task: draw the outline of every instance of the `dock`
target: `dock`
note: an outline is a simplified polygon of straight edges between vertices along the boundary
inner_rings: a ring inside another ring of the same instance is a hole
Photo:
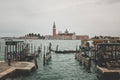
[[[76,53],[75,55],[75,59],[81,63],[81,66],[82,64],[85,68],[86,66],[86,69],[90,70],[91,64],[91,60],[89,56],[81,53],[85,53],[83,52],[80,53]]]
[[[7,66],[9,65],[5,62],[4,61],[0,61],[0,80],[5,80],[7,78],[21,75],[28,75],[33,71],[36,69],[35,66],[35,64],[30,62],[13,62],[12,61],[11,66]]]

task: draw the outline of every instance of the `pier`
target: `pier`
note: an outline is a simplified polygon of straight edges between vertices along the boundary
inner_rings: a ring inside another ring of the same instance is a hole
[[[97,60],[98,58],[97,63],[97,68],[96,66],[97,72],[97,77],[100,79],[107,79],[111,80],[116,79],[116,80],[120,79],[120,43],[99,43],[97,47],[97,51],[98,49],[97,54]]]
[[[34,70],[38,69],[37,58],[39,55],[41,51],[41,48],[38,48],[38,50],[36,50],[32,53],[30,53],[30,48],[29,50],[30,45],[29,44],[24,42],[25,41],[16,41],[12,40],[9,40],[5,41],[5,48],[4,57],[4,61],[0,61],[0,80],[4,80],[8,78],[16,77],[21,75],[24,76],[31,74]],[[34,59],[34,63],[30,62],[27,62],[32,60]]]
[[[11,62],[11,66],[9,66],[7,62],[8,61],[4,62],[5,67],[3,68],[2,69],[3,64],[1,62],[0,72],[3,74],[8,72],[10,72],[1,77],[0,80],[10,79],[21,80],[25,79],[26,80],[30,80],[28,79],[35,80],[46,80],[51,79],[56,80],[58,79],[63,80],[71,80],[69,79],[78,80],[98,80],[98,79],[103,80],[103,79],[98,78],[101,77],[101,74],[106,76],[106,75],[113,75],[111,77],[113,78],[114,75],[114,79],[112,80],[119,80],[119,78],[118,73],[119,75],[119,59],[117,55],[119,55],[119,46],[115,47],[114,46],[112,47],[113,44],[106,44],[105,42],[105,45],[111,45],[106,47],[106,48],[109,53],[109,57],[110,56],[114,56],[112,57],[114,58],[112,59],[117,58],[117,61],[115,60],[112,62],[106,62],[107,67],[101,66],[98,65],[101,63],[96,62],[96,64],[94,63],[94,59],[97,60],[98,60],[99,55],[97,55],[102,53],[99,51],[98,51],[100,48],[104,50],[103,46],[99,47],[98,45],[102,45],[97,43],[97,46],[92,48],[91,47],[89,48],[89,44],[87,44],[88,46],[81,46],[76,48],[76,52],[80,47],[80,52],[79,52],[75,54],[56,54],[56,53],[51,51],[51,46],[50,48],[51,44],[50,41],[47,41],[47,44],[46,41],[40,41],[39,43],[40,45],[40,42],[43,42],[42,46],[43,44],[42,52],[40,50],[42,49],[40,49],[34,53],[34,59],[33,63],[34,67],[29,68],[29,70],[25,70],[27,69],[24,67],[27,66],[27,64],[16,61],[16,60]],[[62,46],[60,49],[63,50],[67,49],[74,50],[74,49],[78,44],[78,41],[74,42],[77,43],[77,44],[72,45],[70,44],[69,43],[73,41],[67,42],[69,41],[65,41],[64,44],[69,44],[70,45],[60,45],[61,44],[64,42],[62,41],[60,41],[59,44],[58,43],[58,42],[57,40],[56,43],[53,43],[52,41],[53,47],[52,47],[54,50],[57,44],[59,45]],[[37,60],[36,52],[41,52],[41,53],[38,59]],[[32,75],[31,76],[31,72],[35,70],[36,68],[37,70],[37,71],[32,73]],[[25,75],[27,75],[30,74],[30,76],[24,76]],[[113,51],[115,53],[112,55],[112,53]],[[114,64],[114,62],[116,62],[118,62],[118,63]],[[11,48],[11,53],[12,51],[12,46]],[[13,77],[17,75],[18,77]],[[23,76],[20,76],[19,78],[19,75],[23,75]],[[36,50],[37,48],[39,45],[37,45]],[[106,80],[110,80],[111,79],[106,79]],[[8,48],[8,52],[10,51]],[[60,51],[58,50],[56,49],[56,51]],[[116,57],[114,57],[115,55],[116,53]],[[75,57],[76,59],[76,60],[74,59]],[[38,64],[35,63],[39,62],[38,63]],[[106,77],[108,78],[109,76],[108,76]],[[33,49],[32,52],[34,51]],[[117,50],[116,52],[114,51]],[[17,64],[17,69],[16,67]],[[48,45],[49,43],[49,47]],[[119,45],[118,43],[117,45]],[[112,49],[112,51],[110,50]],[[96,71],[97,69],[97,73]],[[6,72],[4,72],[5,70]],[[3,71],[4,73],[2,73]],[[86,77],[87,76],[89,77]],[[118,79],[115,79],[116,78]]]
[[[0,80],[5,80],[7,78],[21,75],[28,75],[33,71],[36,69],[35,66],[36,65],[30,62],[17,62],[11,63],[11,66],[7,66],[9,65],[5,62],[3,61],[0,61]]]
[[[90,57],[86,55],[82,52],[80,53],[76,53],[75,55],[75,59],[80,62],[80,64],[84,66],[87,70],[90,70],[91,65],[91,61]]]
[[[75,59],[80,62],[80,64],[84,66],[87,70],[90,70],[91,64],[91,56],[89,56],[90,50],[90,44],[87,42],[82,42],[81,46],[80,47],[80,52],[76,53],[75,55]]]

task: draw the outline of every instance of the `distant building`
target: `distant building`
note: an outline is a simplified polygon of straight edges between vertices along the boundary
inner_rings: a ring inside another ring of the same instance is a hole
[[[84,40],[89,39],[89,36],[87,35],[76,35],[76,39],[79,40]]]
[[[45,36],[45,39],[49,39],[62,40],[77,40],[75,39],[80,40],[88,39],[90,37],[87,35],[76,35],[75,32],[71,33],[68,33],[70,32],[66,29],[64,33],[59,32],[57,35],[56,30],[56,26],[54,21],[53,28],[53,29],[52,33],[53,31],[52,35],[49,35]]]
[[[47,40],[51,39],[49,40],[53,39],[53,36],[52,35],[46,35],[45,38]]]
[[[58,39],[67,40],[71,40],[76,39],[75,34],[76,33],[68,33],[70,32],[66,29],[67,30],[63,33],[60,33],[56,34],[56,26],[54,21],[53,28],[53,39]]]
[[[18,37],[1,37],[0,39],[10,40],[14,39],[18,39]]]
[[[57,34],[59,38],[60,37],[61,39],[70,40],[75,40],[76,39],[75,34],[76,33],[68,33],[70,32],[66,29],[67,30],[63,33],[59,33]]]
[[[113,36],[115,37],[111,36],[103,36],[99,35],[101,36],[95,36],[90,39],[120,39],[120,37],[117,37]]]

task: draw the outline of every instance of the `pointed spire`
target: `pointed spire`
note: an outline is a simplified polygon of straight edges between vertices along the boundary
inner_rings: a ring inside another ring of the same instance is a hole
[[[53,26],[53,35],[55,38],[56,34],[56,26],[54,21]]]
[[[55,21],[53,24],[53,28],[55,29],[56,28]]]

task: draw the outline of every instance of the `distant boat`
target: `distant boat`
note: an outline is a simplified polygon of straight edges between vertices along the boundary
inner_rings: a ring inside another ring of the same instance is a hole
[[[80,51],[72,50],[66,50],[60,51],[61,50],[57,51],[53,51],[56,53],[78,53]]]

